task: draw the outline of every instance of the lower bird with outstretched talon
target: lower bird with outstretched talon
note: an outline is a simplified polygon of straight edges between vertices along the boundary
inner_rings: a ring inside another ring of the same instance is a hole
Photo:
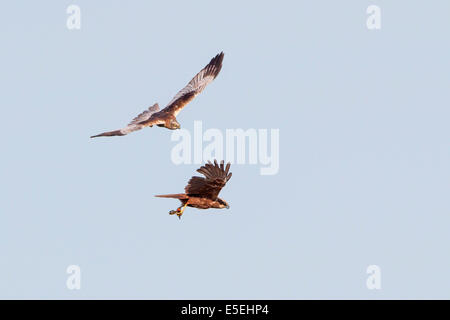
[[[197,176],[192,177],[185,188],[185,193],[176,194],[156,195],[156,197],[180,199],[182,205],[176,209],[169,212],[170,216],[176,214],[180,219],[186,207],[192,207],[200,209],[207,209],[212,208],[221,209],[225,208],[229,209],[228,203],[224,200],[218,197],[221,190],[232,176],[232,173],[229,173],[230,165],[228,162],[225,168],[224,161],[221,161],[220,166],[215,159],[214,164],[209,161],[204,166],[200,167],[197,171],[205,176],[205,178]]]

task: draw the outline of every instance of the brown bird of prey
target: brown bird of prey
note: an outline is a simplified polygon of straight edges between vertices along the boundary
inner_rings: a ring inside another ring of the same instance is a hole
[[[107,132],[92,136],[90,138],[105,136],[123,136],[134,131],[140,130],[145,127],[151,127],[155,125],[173,130],[180,128],[180,124],[177,121],[176,117],[183,108],[200,93],[204,90],[204,88],[216,78],[222,67],[222,62],[225,54],[222,52],[217,55],[181,90],[180,90],[164,109],[160,110],[158,103],[156,103],[133,119],[126,127],[118,130]]]
[[[185,189],[185,193],[161,195],[155,195],[158,197],[179,199],[182,205],[176,209],[169,212],[170,215],[176,214],[180,218],[187,206],[202,209],[216,208],[221,209],[225,208],[229,209],[229,206],[226,201],[218,197],[218,195],[227,182],[231,177],[233,173],[229,173],[230,163],[228,163],[224,169],[224,161],[221,161],[220,166],[218,164],[215,159],[213,165],[209,160],[208,163],[198,169],[197,172],[201,173],[206,177],[193,176],[189,181]]]

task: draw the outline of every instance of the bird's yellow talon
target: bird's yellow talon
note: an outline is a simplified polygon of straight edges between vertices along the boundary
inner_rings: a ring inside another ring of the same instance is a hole
[[[177,209],[177,215],[180,220],[181,218],[181,216],[183,213],[188,204],[187,202],[181,209],[181,207]]]

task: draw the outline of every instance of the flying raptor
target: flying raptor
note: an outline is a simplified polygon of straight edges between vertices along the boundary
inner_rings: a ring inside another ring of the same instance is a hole
[[[145,127],[151,127],[155,125],[173,130],[181,128],[176,118],[176,117],[183,108],[200,93],[204,90],[204,88],[216,78],[222,67],[222,62],[225,54],[222,52],[216,55],[182,90],[180,90],[164,109],[160,110],[157,102],[155,104],[137,116],[125,127],[121,129],[102,133],[97,135],[91,136],[91,138],[105,136],[123,136],[127,134],[141,129]]]
[[[205,176],[205,178],[197,176],[192,177],[185,188],[185,193],[161,195],[156,195],[156,197],[180,199],[182,205],[175,210],[172,210],[168,213],[171,215],[175,214],[180,218],[187,206],[202,209],[216,208],[221,209],[225,208],[229,209],[228,203],[224,200],[218,197],[218,195],[227,182],[231,177],[233,173],[229,173],[230,163],[227,163],[226,167],[224,167],[224,161],[221,161],[220,166],[215,159],[213,164],[209,161],[204,166],[200,167],[197,171]]]

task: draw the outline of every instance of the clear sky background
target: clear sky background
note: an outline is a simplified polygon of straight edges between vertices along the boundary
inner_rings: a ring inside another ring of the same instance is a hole
[[[188,299],[415,298],[450,298],[450,199],[450,94],[449,1],[358,1],[98,1],[76,0],[71,1],[11,1],[2,3],[0,13],[1,161],[0,208],[0,298],[90,299],[95,298]],[[155,194],[181,192],[198,165],[174,165],[169,158],[174,144],[169,130],[154,127],[123,137],[90,140],[89,135],[119,128],[156,101],[163,107],[218,51],[226,52],[220,76],[177,117],[183,128],[191,130],[195,120],[202,120],[204,128],[280,129],[280,170],[276,176],[260,176],[259,165],[232,165],[233,177],[220,195],[232,205],[230,210],[200,211],[188,207],[181,221],[167,213],[178,206],[177,200],[153,198]],[[81,7],[81,30],[66,29],[66,9],[71,3]],[[366,8],[373,3],[381,8],[381,30],[366,29]],[[377,264],[381,269],[381,290],[366,289],[366,267]],[[73,264],[81,267],[81,290],[68,290],[66,268]]]

